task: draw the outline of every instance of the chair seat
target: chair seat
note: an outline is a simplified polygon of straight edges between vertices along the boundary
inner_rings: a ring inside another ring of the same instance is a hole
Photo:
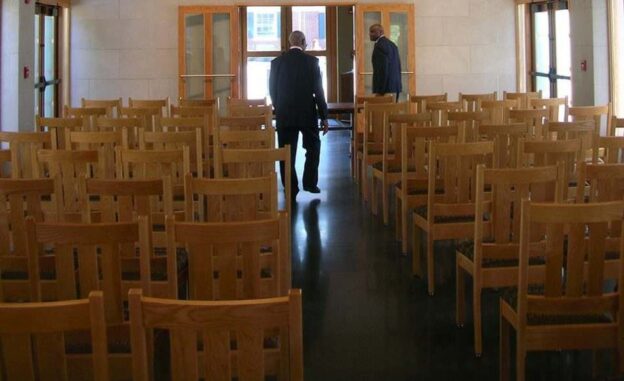
[[[518,267],[518,259],[501,259],[485,258],[482,263],[482,267],[488,268],[503,267]],[[470,240],[465,240],[457,243],[456,251],[463,255],[471,261],[474,262],[474,241]],[[539,265],[545,263],[544,259],[540,257],[534,257],[530,259],[530,265]],[[493,243],[493,241],[484,241],[488,243]]]
[[[555,315],[529,314],[527,317],[527,321],[528,325],[557,325],[576,324],[609,323],[613,322],[613,318],[607,314],[587,315]],[[518,294],[516,286],[511,288],[506,288],[500,297],[515,310],[517,309]],[[542,285],[530,285],[528,291],[530,295],[539,295],[543,294],[544,289]]]
[[[459,215],[455,216],[436,216],[433,223],[450,223],[469,222],[474,221],[474,215]],[[418,215],[427,220],[428,213],[428,209],[426,205],[418,208],[415,211]]]

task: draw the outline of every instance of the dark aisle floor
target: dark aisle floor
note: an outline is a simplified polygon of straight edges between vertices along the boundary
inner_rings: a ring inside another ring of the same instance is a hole
[[[299,192],[297,205],[293,210],[293,285],[303,289],[304,309],[305,380],[498,380],[498,297],[494,292],[486,295],[484,301],[484,355],[478,359],[473,355],[472,320],[468,320],[465,328],[456,328],[455,317],[454,253],[450,244],[437,247],[437,293],[433,298],[427,295],[425,282],[410,275],[411,258],[400,256],[400,248],[394,237],[393,226],[387,227],[362,204],[350,175],[349,132],[330,132],[322,141],[320,180],[321,195]],[[591,378],[591,353],[561,352],[557,353],[528,355],[528,380],[583,380]],[[297,163],[298,173],[301,179],[305,153],[300,146]]]

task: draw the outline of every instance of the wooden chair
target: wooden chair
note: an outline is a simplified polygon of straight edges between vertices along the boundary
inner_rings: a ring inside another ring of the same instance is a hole
[[[531,101],[534,99],[542,99],[542,90],[535,92],[509,92],[503,91],[503,99],[508,100],[513,100],[517,102],[517,108],[522,109],[526,109],[531,107]]]
[[[550,121],[568,121],[569,107],[569,101],[567,96],[563,98],[530,99],[529,108],[540,109],[545,109],[549,110],[548,119]]]
[[[250,130],[233,130],[218,128],[214,130],[214,150],[215,166],[222,167],[220,160],[224,149],[274,149],[276,145],[275,142],[275,133],[273,129]]]
[[[451,101],[449,102],[443,102],[427,103],[426,108],[428,112],[432,112],[433,116],[433,126],[448,126],[448,112],[462,111],[462,106],[461,102],[455,102]]]
[[[435,291],[434,270],[434,242],[438,240],[461,239],[470,238],[474,232],[475,185],[476,167],[480,164],[487,164],[488,168],[492,166],[494,146],[493,142],[461,143],[442,143],[429,142],[428,167],[436,170],[428,170],[428,184],[427,203],[426,207],[416,210],[413,215],[414,221],[414,242],[413,269],[416,274],[422,275],[421,262],[420,229],[427,235],[426,251],[428,287],[429,294],[433,295]]]
[[[257,116],[252,116],[230,117],[219,117],[217,120],[217,126],[222,129],[224,128],[228,129],[232,131],[251,131],[263,129],[268,129],[271,127],[270,123],[267,127],[267,118],[262,115]]]
[[[428,154],[427,149],[429,141],[444,143],[454,142],[457,137],[457,127],[416,127],[409,124],[401,128],[401,173],[400,182],[395,186],[396,208],[396,228],[397,237],[402,243],[402,253],[407,254],[408,250],[408,214],[411,210],[427,204],[428,180]],[[438,183],[435,188],[438,189]],[[398,118],[403,116],[395,116]]]
[[[53,130],[56,137],[55,147],[59,149],[65,149],[66,133],[73,131],[79,131],[88,129],[88,126],[84,126],[85,120],[81,118],[50,118],[36,117],[36,130],[39,132],[50,132],[51,134]]]
[[[389,201],[391,188],[401,181],[402,167],[402,158],[400,154],[402,146],[401,136],[401,130],[404,126],[419,127],[431,126],[432,113],[421,113],[419,114],[402,114],[384,115],[387,120],[383,123],[382,140],[383,142],[381,160],[371,165],[372,177],[371,208],[375,216],[378,212],[378,183],[381,183],[381,192],[383,221],[386,226],[389,222]],[[409,168],[408,162],[408,172],[417,170],[414,168]]]
[[[265,129],[272,129],[273,125],[273,113],[272,106],[269,105],[265,106],[254,106],[252,107],[244,105],[230,105],[228,112],[230,117],[248,117],[263,116],[265,119],[263,124]]]
[[[389,115],[407,113],[409,105],[406,101],[401,103],[379,103],[375,104],[365,103],[364,108],[365,120],[366,124],[363,133],[363,141],[360,164],[362,172],[360,176],[361,192],[364,201],[369,201],[368,178],[368,167],[383,159],[383,141],[384,131],[389,131],[388,122]],[[392,158],[397,152],[389,152]]]
[[[83,107],[73,108],[68,106],[64,106],[63,117],[68,118],[78,118],[83,120],[83,130],[94,130],[94,126],[95,120],[99,117],[103,117],[107,115],[107,110],[105,107],[101,107],[81,108]]]
[[[596,135],[607,136],[611,130],[610,126],[612,117],[611,108],[611,104],[599,106],[577,106],[569,107],[569,117],[574,121],[593,121],[596,128]],[[604,116],[606,118],[605,125],[602,121]]]
[[[291,263],[289,229],[290,220],[287,213],[280,213],[278,217],[265,220],[209,223],[177,222],[171,216],[167,217],[168,252],[175,251],[177,247],[185,247],[188,257],[189,279],[189,299],[198,300],[219,300],[250,299],[286,295],[291,286]]]
[[[497,92],[478,94],[464,94],[460,92],[458,97],[459,101],[462,105],[462,111],[475,112],[482,111],[481,106],[481,102],[485,100],[497,100]]]
[[[37,158],[37,150],[45,148],[55,148],[53,145],[56,140],[52,138],[52,133],[46,132],[35,132],[31,133],[17,132],[6,132],[0,131],[0,143],[8,143],[8,147],[10,151],[10,172],[12,178],[35,178],[39,170]]]
[[[261,380],[266,379],[303,381],[302,304],[300,290],[290,290],[287,296],[268,299],[220,302],[180,301],[149,298],[143,296],[140,290],[130,290],[131,329],[133,356],[133,380],[138,381],[151,381],[154,370],[150,368],[149,353],[154,350],[148,333],[155,329],[169,329],[171,361],[171,380],[230,380],[234,378],[241,380]],[[203,351],[196,344],[203,341]]]
[[[170,106],[170,101],[169,97],[162,99],[157,99],[141,100],[130,98],[128,103],[130,108],[143,108],[152,109],[156,108],[160,111],[155,115],[165,116],[169,116]]]
[[[481,315],[482,291],[486,289],[509,287],[517,284],[520,233],[520,216],[519,211],[521,200],[526,199],[542,202],[560,202],[565,185],[562,181],[564,168],[555,166],[511,169],[486,169],[481,165],[477,168],[476,183],[475,214],[475,225],[473,241],[467,241],[459,245],[456,254],[456,320],[459,327],[463,326],[465,321],[465,276],[469,275],[472,285],[474,339],[475,356],[480,357],[483,351],[482,340],[482,319]],[[543,266],[540,273],[535,275],[543,276]]]
[[[199,127],[194,130],[162,132],[147,132],[142,129],[139,132],[139,150],[172,150],[181,149],[184,147],[188,147],[191,166],[190,170],[196,177],[204,177],[203,164],[204,162],[202,132]]]
[[[367,103],[371,104],[376,103],[390,103],[395,102],[395,96],[388,94],[390,95],[378,96],[357,96],[355,102],[355,111],[353,139],[352,143],[351,152],[352,163],[351,168],[353,178],[356,180],[356,183],[360,183],[361,168],[360,167],[362,151],[362,146],[364,127],[367,123],[364,112],[364,104]]]
[[[37,154],[38,165],[37,168],[42,167],[43,171],[35,176],[37,178],[48,178],[55,179],[57,200],[62,210],[62,214],[59,219],[61,222],[67,220],[72,221],[79,220],[81,213],[81,202],[82,196],[78,185],[79,179],[87,176],[90,177],[98,171],[96,169],[99,164],[99,156],[98,151],[91,150],[85,151],[51,150],[39,150]]]
[[[10,177],[11,155],[11,151],[9,150],[0,149],[0,178],[6,178]]]
[[[427,112],[427,107],[426,107],[428,103],[447,102],[448,100],[448,93],[443,94],[427,95],[414,95],[409,97],[410,106],[414,105],[411,108],[411,112],[420,113]]]
[[[114,178],[116,169],[115,160],[115,150],[117,146],[127,150],[129,147],[127,130],[123,129],[119,131],[111,131],[105,132],[101,131],[93,132],[90,131],[86,132],[79,131],[66,133],[66,141],[65,145],[68,150],[91,151],[98,151],[98,164],[95,172],[92,176],[100,178]]]
[[[599,162],[601,161],[605,163],[615,164],[616,163],[624,163],[624,136],[610,136],[606,137],[599,137],[596,142],[596,145],[593,150],[599,153]]]
[[[578,184],[589,184],[587,191],[582,187],[577,187],[576,199],[576,203],[618,201],[624,200],[624,165],[619,163],[603,164],[596,164],[580,162],[578,172]]]
[[[218,158],[219,162],[215,161],[215,165],[217,169],[217,178],[244,178],[263,177],[268,176],[275,171],[275,166],[277,162],[284,166],[284,175],[283,179],[285,198],[285,208],[290,216],[291,214],[292,206],[290,201],[292,193],[291,174],[291,165],[290,146],[287,145],[281,148],[275,149],[223,149]]]
[[[494,142],[494,168],[513,168],[517,167],[518,149],[519,140],[525,138],[529,135],[529,130],[527,125],[523,123],[517,123],[513,124],[493,125],[479,125],[479,136],[484,140]]]
[[[609,271],[605,260],[608,249],[606,227],[609,223],[622,220],[624,213],[624,201],[587,204],[547,204],[535,203],[524,200],[521,209],[520,258],[517,291],[505,294],[500,303],[500,368],[501,380],[509,379],[510,363],[510,332],[512,327],[516,332],[516,380],[522,381],[526,378],[525,371],[526,354],[530,351],[555,351],[575,349],[597,349],[614,348],[617,352],[618,373],[624,372],[624,352],[622,334],[624,326],[619,309],[623,301],[623,295],[617,287],[615,291],[605,291],[605,273]],[[534,253],[532,249],[536,244],[545,247],[545,279],[541,283],[532,278],[532,268],[530,260]],[[618,261],[617,268],[613,269],[618,275],[618,284],[624,284],[624,261]],[[534,236],[528,233],[536,226],[542,226],[547,233]],[[615,237],[618,248],[624,248],[622,228]]]
[[[624,118],[618,118],[617,116],[613,116],[611,119],[611,127],[608,135],[611,136],[623,136],[617,131],[620,129],[624,129]]]
[[[36,296],[31,292],[34,288],[28,276],[29,265],[27,249],[26,218],[29,217],[38,222],[55,221],[61,213],[55,198],[55,185],[52,179],[0,179],[0,298],[0,302],[37,301]],[[53,266],[42,256],[40,266],[43,272],[49,272]]]
[[[101,291],[90,292],[87,299],[57,302],[0,304],[0,316],[1,366],[0,371],[3,375],[3,380],[12,381],[32,381],[44,379],[55,380],[64,380],[91,379],[97,381],[110,381],[106,325],[104,314],[104,297]],[[89,353],[77,355],[67,351],[66,342],[66,335],[76,331],[88,331]],[[76,357],[80,357],[87,362],[87,367],[81,372],[71,365]]]
[[[481,108],[487,115],[485,123],[495,125],[501,125],[509,123],[509,113],[511,109],[517,108],[517,100],[503,99],[505,100],[485,100],[481,101]]]
[[[140,128],[145,128],[144,119],[136,117],[124,117],[116,118],[100,117],[95,120],[95,130],[104,132],[109,131],[121,131],[126,130],[128,138],[128,147],[133,149],[138,148],[138,132]]]
[[[480,111],[473,112],[463,111],[457,112],[448,112],[447,118],[449,125],[458,127],[458,138],[459,142],[474,142],[479,140],[479,125],[490,117],[486,112]]]
[[[180,98],[178,101],[178,105],[181,107],[210,107],[214,106],[219,107],[219,98],[201,99],[188,99]]]
[[[568,184],[568,191],[564,192],[564,200],[573,200],[576,190],[577,171],[576,164],[583,156],[581,140],[577,139],[556,141],[532,141],[520,139],[518,146],[518,158],[517,162],[519,167],[525,167],[534,166],[536,167],[557,165],[560,161],[565,165],[564,184]]]
[[[105,108],[107,111],[106,116],[110,118],[114,118],[119,117],[119,110],[123,105],[122,98],[106,100],[93,100],[89,99],[81,98],[81,106],[84,108]]]
[[[529,138],[537,140],[544,140],[544,125],[549,115],[549,110],[545,109],[515,109],[510,111],[509,115],[511,123],[522,123],[526,124],[529,130]]]
[[[140,126],[152,132],[155,128],[155,124],[154,120],[156,116],[161,116],[162,113],[160,108],[152,107],[154,108],[125,107],[120,108],[120,118],[135,118],[141,121]]]
[[[263,106],[267,105],[267,101],[266,97],[258,99],[244,99],[229,97],[227,97],[227,106],[240,105],[251,107],[259,106]]]
[[[596,129],[594,125],[591,121],[582,121],[580,122],[548,122],[545,126],[545,136],[551,140],[564,140],[577,139],[581,141],[581,155],[578,160],[589,160],[595,163],[598,159],[599,152],[594,150],[595,142],[599,137],[596,133]]]
[[[224,222],[256,220],[276,217],[278,209],[277,180],[276,173],[272,172],[269,176],[244,179],[194,179],[190,174],[185,177],[185,222]]]

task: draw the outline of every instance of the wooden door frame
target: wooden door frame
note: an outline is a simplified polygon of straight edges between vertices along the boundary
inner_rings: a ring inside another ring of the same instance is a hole
[[[412,80],[408,80],[408,89],[404,89],[402,93],[412,94],[416,94],[415,49],[415,28],[414,24],[415,20],[414,5],[403,3],[375,4],[368,3],[364,4],[355,4],[355,39],[356,63],[354,66],[354,78],[356,90],[356,95],[363,95],[364,90],[363,83],[359,78],[364,71],[364,59],[368,58],[363,56],[361,60],[357,58],[364,54],[364,41],[360,37],[364,35],[363,14],[368,11],[376,11],[382,14],[381,24],[385,26],[390,26],[390,13],[395,12],[407,12],[408,46],[412,49],[408,57],[407,68],[402,62],[402,72],[412,76]]]

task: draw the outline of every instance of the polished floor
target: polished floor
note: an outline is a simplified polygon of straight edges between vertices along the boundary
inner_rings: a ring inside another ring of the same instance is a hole
[[[498,296],[494,291],[484,296],[484,353],[480,359],[473,354],[472,321],[469,317],[464,328],[456,328],[455,321],[454,253],[452,243],[436,246],[437,262],[436,296],[427,296],[425,280],[412,277],[410,270],[411,257],[400,256],[400,245],[395,241],[393,227],[384,226],[380,217],[373,216],[358,196],[357,189],[350,176],[349,132],[331,132],[322,139],[322,148],[319,186],[323,192],[318,195],[300,192],[293,213],[293,286],[303,289],[305,380],[498,380]],[[584,352],[529,353],[527,380],[592,380],[592,354]],[[610,356],[607,352],[598,363],[607,363],[598,369],[598,374],[609,373]],[[303,171],[304,153],[300,146],[297,163],[299,177]]]

